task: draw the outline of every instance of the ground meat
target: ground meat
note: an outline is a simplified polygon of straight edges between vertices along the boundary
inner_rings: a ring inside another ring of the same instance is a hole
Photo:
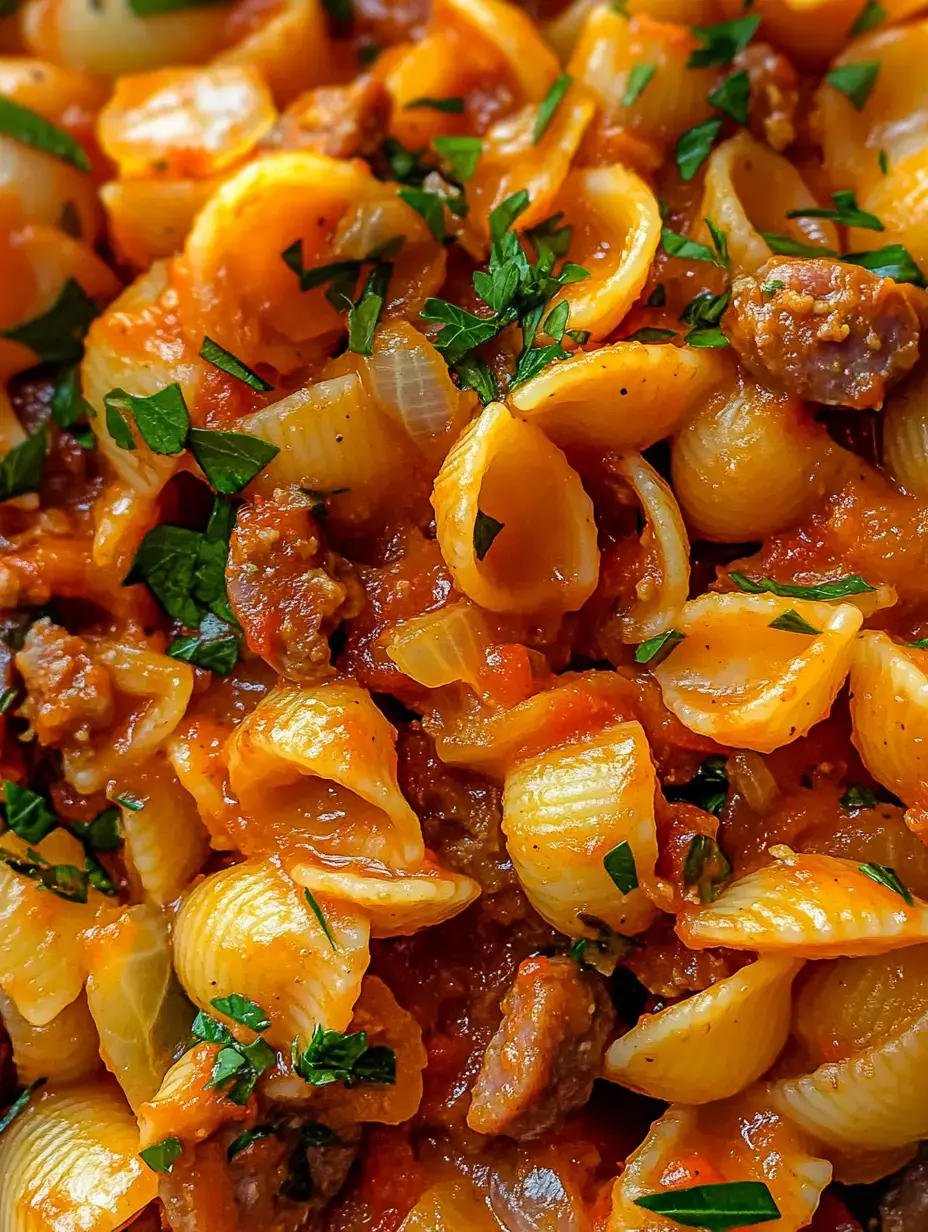
[[[860,267],[829,258],[770,259],[753,275],[734,280],[732,301],[722,325],[744,364],[763,382],[810,401],[864,410],[881,404],[888,387],[900,379],[917,361],[919,324],[904,287]]]
[[[750,128],[754,135],[778,151],[785,149],[795,138],[794,120],[799,97],[799,82],[797,73],[787,58],[768,44],[754,42],[738,54],[734,62],[735,68],[747,71],[750,85]]]
[[[267,141],[274,148],[309,151],[337,158],[368,157],[377,149],[384,136],[389,109],[389,96],[383,85],[372,77],[362,76],[349,85],[324,86],[308,91],[293,102],[286,110]]]
[[[342,619],[356,616],[363,603],[363,594],[349,562],[323,547],[309,497],[295,488],[275,491],[273,499],[257,498],[253,504],[241,507],[232,536],[226,575],[229,598],[250,648],[285,677],[304,682],[316,681],[332,672],[327,637]]]
[[[87,741],[92,733],[109,725],[114,714],[114,693],[111,679],[105,667],[95,664],[88,645],[82,638],[70,634],[46,617],[31,625],[25,637],[23,647],[14,658],[25,685],[26,697],[18,712],[29,721],[40,744],[51,745]]]
[[[536,957],[524,960],[502,1004],[504,1020],[487,1048],[473,1094],[467,1120],[470,1127],[482,1133],[503,1134],[520,1139],[531,1138],[555,1127],[565,1115],[587,1102],[600,1066],[603,1052],[614,1031],[615,1013],[602,978],[584,970],[572,959]]]
[[[896,1179],[886,1193],[880,1205],[881,1224],[882,1232],[924,1232],[928,1225],[928,1146],[923,1145],[917,1157]]]

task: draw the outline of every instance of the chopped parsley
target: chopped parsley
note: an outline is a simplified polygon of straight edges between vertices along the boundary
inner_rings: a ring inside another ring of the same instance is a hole
[[[637,64],[630,70],[627,87],[621,101],[621,106],[630,107],[640,96],[649,84],[656,73],[657,66],[653,64]]]
[[[114,806],[101,811],[94,819],[88,822],[70,821],[69,828],[82,844],[94,851],[111,852],[117,851],[122,840],[119,824],[119,810]]]
[[[90,171],[90,162],[82,146],[67,132],[55,125],[38,113],[16,102],[6,95],[0,95],[0,133],[12,138],[68,163],[84,172]]]
[[[807,243],[782,234],[759,231],[759,233],[774,254],[789,256],[834,257],[838,255],[836,251],[821,245]]]
[[[844,598],[851,595],[874,591],[876,589],[858,575],[851,575],[830,581],[808,585],[782,583],[767,577],[751,580],[740,572],[730,571],[727,576],[740,591],[753,594],[768,593],[781,597],[826,601]]]
[[[884,22],[887,17],[887,10],[879,0],[865,0],[864,5],[849,29],[849,37],[856,37],[875,28]]]
[[[877,863],[867,863],[859,866],[859,870],[872,880],[886,887],[902,897],[906,904],[910,906],[914,904],[913,896],[903,884],[894,870],[890,867]]]
[[[170,657],[210,671],[219,676],[226,676],[232,671],[239,657],[240,640],[235,630],[226,622],[210,611],[202,617],[197,635],[175,638],[171,643],[167,652]]]
[[[732,866],[715,839],[707,835],[700,834],[694,836],[684,860],[683,869],[684,884],[688,887],[695,886],[701,902],[706,903],[713,902],[718,895],[721,885],[731,876]]]
[[[473,530],[473,543],[474,551],[478,561],[483,561],[496,538],[506,524],[492,517],[478,508]]]
[[[674,628],[647,640],[636,647],[633,660],[637,663],[652,663],[655,667],[666,658],[680,641],[684,640],[686,635]]]
[[[320,926],[327,939],[332,950],[336,952],[338,948],[329,925],[323,912],[316,899],[308,889],[304,889],[304,897],[309,907]]]
[[[241,381],[257,392],[270,392],[274,387],[241,361],[207,336],[204,336],[199,355],[209,364]]]
[[[834,209],[814,208],[795,209],[787,211],[786,218],[816,218],[827,219],[846,226],[862,228],[877,231],[884,231],[884,224],[874,215],[859,208],[854,192],[850,190],[841,190],[832,194]]]
[[[33,1094],[48,1082],[45,1077],[40,1077],[21,1090],[7,1109],[0,1116],[0,1135],[4,1132],[9,1126],[26,1108]]]
[[[729,287],[723,292],[715,296],[706,291],[701,292],[685,306],[680,318],[681,322],[690,326],[684,340],[687,345],[698,347],[721,347],[729,345],[728,339],[721,330],[719,323],[731,299],[731,291]]]
[[[921,288],[928,286],[928,282],[914,259],[905,247],[898,245],[889,245],[877,250],[843,254],[842,260],[865,268],[883,277],[891,278],[900,283],[910,283]]]
[[[279,452],[279,448],[258,437],[246,433],[196,428],[190,428],[185,441],[215,491],[226,495],[235,495],[256,477]]]
[[[139,1152],[140,1157],[153,1172],[171,1172],[174,1164],[182,1153],[183,1148],[179,1139],[172,1137],[145,1148]]]
[[[0,846],[0,860],[13,871],[25,876],[36,883],[39,888],[43,888],[68,901],[85,903],[88,897],[89,877],[88,872],[66,864],[52,865],[31,847],[27,848],[25,857],[21,857]]]
[[[720,818],[726,803],[729,785],[726,769],[727,759],[724,755],[713,755],[706,759],[689,782],[681,785],[668,785],[663,787],[663,793],[668,802],[683,802],[692,804]]]
[[[860,61],[830,69],[823,79],[848,98],[856,110],[861,111],[866,103],[876,81],[880,68],[880,61]]]
[[[55,303],[44,313],[20,325],[0,331],[0,337],[16,342],[33,350],[42,362],[72,364],[79,360],[83,352],[83,341],[90,324],[98,314],[97,306],[75,279],[69,277],[64,284]]]
[[[175,455],[183,452],[190,424],[189,415],[180,385],[173,383],[149,396],[133,395],[120,388],[113,389],[104,396],[107,427],[116,442],[123,448],[133,447],[122,443],[131,438],[131,431],[128,426],[128,415],[132,417],[141,437],[153,452],[164,455]]]
[[[603,865],[606,871],[616,886],[623,895],[627,895],[640,886],[633,852],[628,841],[623,841],[605,855]]]
[[[720,266],[725,265],[718,253],[708,246],[670,229],[666,227],[662,227],[661,241],[665,250],[670,256],[685,260],[691,260],[708,262]]]
[[[448,164],[455,180],[462,183],[466,182],[472,178],[477,168],[484,144],[479,138],[467,136],[438,136],[432,139],[432,145],[437,154]]]
[[[220,1013],[236,1022],[257,1032],[265,1031],[270,1025],[270,1021],[263,1010],[254,1002],[237,993],[232,993],[227,996],[214,998],[210,1002],[211,1006]]]
[[[572,77],[567,74],[561,74],[554,82],[540,105],[534,122],[532,135],[534,144],[538,144],[549,126],[567,91],[572,83]]]
[[[22,494],[36,491],[40,485],[48,448],[48,436],[45,427],[40,427],[37,431],[7,452],[0,460],[0,501],[5,501]]]
[[[95,416],[93,409],[80,393],[78,370],[76,366],[68,366],[59,373],[51,399],[50,406],[52,421],[61,429],[73,429],[75,425]]]
[[[442,197],[437,193],[414,187],[407,187],[399,190],[398,196],[424,219],[432,235],[439,243],[443,242],[445,235],[444,212],[444,202]]]
[[[678,334],[672,330],[653,327],[641,327],[623,340],[629,342],[633,341],[648,344],[652,344],[668,342],[674,340]]]
[[[861,784],[850,784],[840,798],[839,802],[844,809],[852,814],[856,813],[864,809],[870,809],[877,806],[878,798],[874,791]]]
[[[465,110],[465,102],[463,98],[458,96],[439,98],[423,96],[410,101],[404,105],[404,110],[426,108],[449,114],[462,114]]]
[[[682,1189],[672,1189],[634,1199],[636,1205],[656,1214],[663,1215],[682,1226],[703,1229],[707,1232],[725,1232],[779,1219],[781,1213],[766,1183],[752,1181],[739,1181],[703,1185]]]
[[[770,628],[791,633],[817,636],[822,633],[793,609],[788,609],[768,624]]]
[[[697,125],[681,134],[676,144],[675,155],[681,178],[686,182],[692,180],[709,154],[722,129],[723,122],[721,118],[713,117]]]
[[[8,826],[18,837],[31,845],[37,844],[60,825],[59,818],[44,797],[33,791],[8,780],[3,780],[5,801],[4,814]]]
[[[257,1125],[250,1129],[245,1131],[237,1137],[229,1144],[226,1154],[229,1162],[254,1142],[272,1136],[275,1132],[273,1127],[269,1125]]]
[[[366,1083],[392,1085],[396,1082],[396,1060],[394,1051],[386,1046],[368,1046],[367,1032],[347,1033],[326,1029],[317,1024],[307,1048],[301,1053],[298,1047],[298,1041],[294,1039],[291,1055],[294,1071],[307,1082],[314,1086],[323,1086],[342,1081],[346,1087]]]
[[[761,23],[761,17],[757,15],[748,15],[733,20],[720,23],[707,27],[692,27],[692,34],[704,45],[691,53],[687,67],[692,68],[726,66],[741,52],[745,49],[756,33]]]
[[[241,1044],[222,1023],[200,1011],[194,1020],[192,1031],[195,1038],[220,1045],[214,1059],[212,1076],[203,1089],[229,1085],[226,1096],[230,1101],[240,1106],[247,1104],[259,1076],[276,1063],[277,1055],[260,1034],[251,1044]],[[264,1011],[253,1002],[237,993],[228,997],[215,999],[210,1003],[221,1012],[254,1030],[261,1030],[270,1024]],[[260,1022],[261,1026],[251,1026]]]
[[[747,125],[749,117],[750,83],[747,71],[742,69],[735,72],[728,77],[715,89],[708,94],[707,100],[711,106],[722,112],[739,124]]]

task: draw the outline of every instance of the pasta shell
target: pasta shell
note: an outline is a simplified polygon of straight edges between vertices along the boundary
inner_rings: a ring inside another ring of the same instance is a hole
[[[460,22],[465,31],[492,45],[518,84],[524,102],[541,102],[558,73],[557,61],[540,36],[535,25],[522,10],[501,0],[437,0],[435,11],[436,25],[450,20]]]
[[[127,644],[106,641],[94,647],[94,659],[109,671],[116,689],[122,696],[122,712],[115,726],[107,732],[105,746],[65,751],[63,757],[66,778],[82,795],[102,790],[111,779],[117,778],[155,753],[182,719],[193,690],[194,674],[191,666],[174,658]]]
[[[753,274],[774,253],[760,232],[785,234],[794,241],[835,251],[840,247],[835,227],[831,222],[815,218],[786,218],[788,210],[816,208],[819,204],[793,164],[742,129],[738,134],[719,145],[709,157],[700,216],[711,220],[726,235],[733,268],[740,273]]]
[[[147,271],[152,265],[181,251],[196,216],[219,186],[222,176],[205,179],[159,180],[155,179],[114,181],[100,186],[99,195],[106,213],[108,234],[112,247],[122,263],[138,271]]]
[[[622,616],[622,637],[626,642],[642,642],[676,625],[688,596],[690,577],[690,545],[674,492],[652,466],[638,454],[630,454],[619,460],[613,469],[629,483],[639,500],[646,519],[646,527],[641,539],[645,560],[642,579],[636,584],[637,599],[631,609]]]
[[[642,291],[660,240],[661,220],[656,198],[647,184],[631,171],[616,165],[576,171],[568,176],[562,190],[565,217],[574,228],[569,259],[590,271],[591,276],[568,287],[554,303],[567,302],[570,310],[569,327],[588,331],[594,341],[602,340],[615,330]]]
[[[395,732],[366,691],[349,679],[335,679],[313,687],[282,684],[268,694],[247,719],[238,726],[227,747],[230,783],[243,805],[260,815],[268,805],[268,794],[277,784],[306,786],[310,793],[317,779],[341,788],[346,808],[359,807],[358,820],[368,827],[371,813],[382,829],[386,828],[386,851],[403,867],[417,867],[425,855],[419,820],[401,793],[396,776]],[[325,835],[325,825],[320,818],[319,833]],[[359,833],[354,840],[360,844],[365,835]]]
[[[532,906],[553,926],[569,936],[598,937],[598,921],[623,934],[641,932],[652,920],[656,912],[643,887],[654,879],[657,845],[654,811],[655,775],[644,731],[637,722],[617,723],[594,736],[551,750],[517,763],[506,775],[503,797],[503,827],[513,865]],[[639,886],[623,894],[606,870],[603,859],[623,842],[630,846]]]
[[[45,1026],[81,995],[86,973],[83,936],[98,921],[111,917],[112,909],[103,896],[91,888],[87,903],[71,902],[40,887],[26,876],[15,871],[0,863],[0,989],[11,999],[20,1015],[34,1026]],[[84,868],[84,850],[74,837],[59,828],[35,845],[35,850],[49,863]],[[18,859],[27,859],[28,844],[9,831],[3,834],[0,847]]]
[[[822,1192],[832,1177],[831,1164],[811,1154],[803,1135],[771,1108],[768,1096],[756,1088],[736,1097],[695,1109],[674,1105],[653,1125],[643,1143],[627,1160],[626,1167],[613,1187],[612,1210],[606,1232],[678,1232],[679,1224],[667,1216],[650,1212],[634,1204],[637,1198],[668,1188],[748,1180],[765,1182],[780,1212],[778,1227],[784,1232],[798,1232],[809,1224]]]
[[[435,1232],[438,1228],[443,1232],[495,1232],[500,1225],[489,1213],[485,1202],[481,1200],[469,1184],[459,1181],[438,1185],[428,1190],[418,1201],[399,1228],[399,1232]]]
[[[120,824],[124,839],[124,854],[128,867],[137,877],[146,896],[153,902],[162,906],[176,899],[205,862],[209,851],[208,836],[193,797],[183,788],[168,761],[159,755],[132,777],[132,794],[144,802],[142,808],[120,807]],[[127,784],[123,778],[123,791]]]
[[[671,446],[673,488],[690,528],[701,538],[732,543],[763,539],[793,524],[824,496],[830,476],[827,464],[836,451],[825,432],[811,422],[798,398],[774,394],[739,374],[737,385],[721,389],[690,413],[678,427]]]
[[[653,1098],[696,1104],[727,1098],[751,1084],[772,1066],[789,1034],[792,983],[802,964],[789,958],[764,958],[659,1013],[643,1016],[631,1030],[612,1044],[604,1059],[604,1076]]]
[[[768,753],[806,734],[812,726],[826,716],[846,676],[862,615],[856,606],[844,603],[834,606],[802,600],[787,600],[767,595],[709,593],[686,604],[677,629],[686,636],[654,671],[666,704],[688,729],[734,747]],[[772,625],[790,610],[815,633],[784,631]]]
[[[684,944],[696,950],[719,945],[737,949],[749,949],[762,953],[784,953],[794,957],[813,958],[879,954],[928,940],[928,906],[916,898],[911,906],[895,891],[862,872],[856,863],[827,856],[790,854],[735,881],[712,903],[682,912],[676,929]]]
[[[138,1108],[140,1148],[144,1149],[169,1137],[176,1137],[183,1142],[195,1143],[203,1140],[227,1123],[243,1120],[248,1114],[248,1105],[237,1105],[227,1097],[227,1091],[220,1087],[209,1087],[218,1050],[217,1045],[202,1043],[185,1052],[167,1072],[156,1094]]]
[[[687,410],[698,407],[730,371],[727,361],[713,350],[621,342],[553,364],[512,392],[509,399],[515,412],[530,424],[539,428],[560,448],[619,452],[642,451],[668,435]]]
[[[368,961],[369,926],[364,915],[342,901],[328,903],[326,913],[334,948],[299,889],[273,863],[248,861],[211,875],[195,886],[178,913],[174,935],[174,962],[177,975],[189,997],[200,1008],[213,1015],[212,1000],[236,992],[257,1003],[272,1022],[264,1035],[272,1046],[285,1051],[297,1036],[306,1044],[316,1024],[342,1031],[347,1027]]]
[[[925,651],[901,646],[883,632],[865,631],[855,645],[850,678],[852,737],[864,763],[876,779],[910,804],[916,804],[924,793],[928,775],[928,742],[925,738],[925,717],[928,712],[928,656]]]
[[[846,1060],[823,1065],[810,1074],[781,1081],[772,1088],[773,1105],[816,1139],[847,1151],[884,1151],[915,1142],[928,1135],[928,1012]]]
[[[10,999],[0,992],[0,1016],[10,1040],[19,1084],[30,1085],[43,1077],[55,1084],[79,1079],[101,1068],[98,1037],[85,997],[81,995],[67,1006],[50,1022],[42,1026],[34,1026],[21,1016]]]
[[[108,1070],[116,1077],[132,1109],[153,1097],[180,1046],[185,1044],[194,1013],[173,972],[171,940],[165,916],[153,906],[130,907],[114,922],[94,930],[87,947],[87,1002],[99,1034],[99,1049]]]
[[[480,885],[470,878],[431,863],[411,874],[391,874],[388,870],[337,868],[305,863],[295,865],[290,871],[293,880],[311,892],[326,916],[326,900],[333,898],[350,902],[370,919],[372,937],[408,935],[451,918],[469,906],[480,894]]]
[[[487,610],[512,612],[573,611],[580,607],[595,588],[600,562],[591,502],[578,477],[559,450],[534,426],[513,418],[501,403],[493,403],[468,427],[448,455],[435,482],[432,496],[439,547],[460,591]],[[480,555],[474,541],[480,517],[503,523],[496,536]]]
[[[901,488],[922,500],[928,499],[928,370],[916,370],[910,377],[888,395],[882,415],[884,463]]]
[[[0,1194],[0,1231],[5,1232],[34,1232],[38,1229],[69,1225],[84,1232],[115,1232],[157,1196],[157,1176],[138,1158],[139,1134],[135,1120],[116,1085],[97,1081],[34,1094],[27,1109],[13,1121],[0,1140],[0,1173],[4,1181]]]

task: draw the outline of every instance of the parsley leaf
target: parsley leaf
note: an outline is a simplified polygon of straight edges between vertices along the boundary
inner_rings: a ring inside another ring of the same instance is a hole
[[[144,806],[144,802],[140,800],[128,793],[122,793],[121,795],[113,797],[114,802],[132,811],[140,811]]]
[[[726,802],[729,786],[726,768],[727,758],[721,755],[714,755],[706,759],[689,782],[679,785],[667,785],[663,787],[663,793],[668,802],[681,802],[690,803],[720,818]]]
[[[739,1181],[704,1185],[683,1189],[673,1189],[635,1199],[635,1204],[649,1211],[666,1216],[682,1226],[705,1229],[709,1232],[727,1232],[731,1229],[746,1227],[780,1218],[780,1212],[766,1184],[762,1182]]]
[[[48,440],[46,428],[41,427],[33,434],[7,452],[0,460],[0,501],[5,501],[22,494],[36,491],[40,483],[47,454]]]
[[[465,355],[457,361],[452,370],[458,377],[461,388],[465,390],[470,389],[477,393],[481,405],[485,406],[498,398],[499,393],[495,377],[486,361],[477,356]]]
[[[90,822],[71,821],[69,825],[72,832],[85,847],[95,851],[112,852],[118,850],[121,842],[119,823],[119,810],[115,806],[103,810]]]
[[[718,265],[720,264],[717,254],[708,246],[674,231],[664,226],[661,233],[661,242],[668,255],[685,260],[703,261]]]
[[[80,392],[78,371],[76,365],[66,368],[59,374],[50,403],[52,421],[61,429],[71,429],[78,423],[94,416],[93,409],[82,396]]]
[[[912,895],[899,878],[893,868],[877,863],[867,863],[859,866],[859,870],[872,880],[886,887],[901,896],[907,905],[911,906],[914,902]]]
[[[193,8],[205,7],[212,4],[221,3],[221,0],[128,0],[128,5],[132,12],[141,17],[155,16],[164,13],[181,11]]]
[[[254,1002],[237,993],[232,993],[227,996],[214,998],[209,1002],[213,1008],[230,1019],[257,1032],[265,1031],[271,1024],[265,1012]]]
[[[663,283],[656,284],[645,303],[645,307],[663,307],[666,303],[666,290]]]
[[[661,343],[673,340],[677,337],[676,331],[652,327],[641,327],[623,340],[629,342],[633,341],[647,344],[652,343]]]
[[[428,298],[420,314],[424,320],[444,322],[443,327],[433,342],[449,364],[455,364],[470,350],[496,336],[499,328],[494,318],[482,317],[443,300]]]
[[[849,29],[849,37],[856,37],[882,24],[887,18],[887,10],[879,0],[865,0],[863,7]]]
[[[353,353],[368,356],[372,354],[373,340],[382,312],[386,298],[389,281],[392,274],[392,265],[385,262],[377,265],[370,273],[359,298],[348,311],[348,349]]]
[[[330,928],[323,912],[317,901],[308,889],[304,889],[304,896],[307,903],[325,935],[333,952],[338,949]]]
[[[814,208],[796,209],[787,211],[786,218],[817,218],[828,219],[846,226],[863,228],[880,232],[885,229],[881,221],[873,214],[858,208],[854,192],[850,190],[841,190],[832,194],[834,209]]]
[[[693,179],[710,152],[715,141],[721,132],[723,121],[719,118],[712,118],[697,125],[681,134],[676,144],[675,155],[681,178],[687,182]]]
[[[17,696],[18,690],[14,685],[4,690],[0,696],[0,715],[4,715],[8,712]]]
[[[790,256],[833,257],[838,255],[835,251],[821,245],[804,243],[789,236],[761,231],[759,233],[774,254]]]
[[[885,150],[881,149],[878,153],[878,165],[882,174],[885,176],[888,172],[888,157]]]
[[[715,839],[707,835],[700,834],[693,837],[684,861],[683,870],[684,885],[697,887],[700,901],[706,903],[714,901],[718,895],[721,884],[731,876],[732,866]]]
[[[888,245],[883,248],[871,251],[843,254],[841,259],[846,262],[858,265],[884,277],[891,278],[900,283],[910,283],[918,287],[925,288],[928,284],[925,277],[907,249],[901,245]]]
[[[87,901],[89,884],[87,873],[71,865],[52,865],[30,846],[27,850],[25,859],[0,846],[0,860],[14,871],[29,878],[42,887],[69,901],[83,903]]]
[[[840,798],[839,802],[844,809],[853,814],[864,809],[876,808],[878,801],[877,795],[869,788],[860,784],[850,784]]]
[[[624,107],[629,107],[638,99],[655,75],[657,66],[653,64],[638,64],[633,66],[629,74],[627,86],[620,105]]]
[[[656,666],[665,659],[680,641],[684,640],[685,635],[674,628],[647,640],[636,647],[634,654],[634,661],[638,663],[652,663]]]
[[[62,160],[85,172],[90,171],[90,162],[82,146],[67,132],[55,125],[38,113],[16,102],[6,95],[0,95],[0,133]]]
[[[159,524],[146,533],[136,554],[129,572],[123,582],[123,586],[144,583],[165,613],[189,628],[197,628],[203,613],[203,608],[193,595],[203,535],[198,532],[169,524]]]
[[[316,1025],[308,1047],[300,1054],[298,1047],[298,1041],[294,1040],[291,1054],[294,1071],[312,1086],[325,1086],[339,1081],[350,1087],[358,1083],[396,1084],[396,1059],[393,1050],[384,1046],[368,1047],[366,1032],[347,1033],[325,1029],[320,1025]]]
[[[5,799],[5,815],[8,826],[16,835],[31,845],[37,844],[60,825],[59,819],[45,798],[39,794],[8,780],[3,780]]]
[[[855,109],[859,111],[863,109],[875,84],[880,68],[880,61],[859,61],[831,69],[825,76],[824,80],[846,96],[851,102]]]
[[[206,362],[241,381],[257,392],[270,392],[274,387],[241,361],[207,336],[204,336],[199,354]]]
[[[478,561],[483,561],[496,538],[506,524],[492,517],[478,508],[473,530],[473,541],[474,551]]]
[[[153,452],[163,455],[175,455],[183,451],[190,423],[188,412],[180,385],[174,383],[149,396],[132,395],[120,388],[113,389],[104,396],[107,418],[107,425],[118,444],[122,443],[112,430],[116,425],[115,415],[111,417],[111,410],[120,416],[127,432],[125,417],[131,414],[142,438]]]
[[[41,1088],[47,1081],[45,1077],[40,1077],[21,1090],[7,1109],[0,1117],[0,1134],[25,1110],[33,1094]]]
[[[399,190],[398,196],[424,219],[431,233],[438,243],[442,243],[445,237],[444,212],[444,203],[442,197],[436,193],[417,188],[408,187]]]
[[[219,492],[225,495],[235,495],[257,476],[279,452],[279,448],[258,437],[244,433],[196,428],[191,428],[187,435],[187,444],[210,483]]]
[[[167,650],[169,656],[210,671],[219,676],[226,676],[231,672],[238,660],[239,652],[239,639],[230,626],[210,612],[202,618],[197,636],[175,638]]]
[[[153,1172],[171,1172],[174,1164],[182,1153],[183,1148],[179,1139],[172,1137],[145,1148],[139,1152],[140,1157]]]
[[[465,102],[462,97],[454,96],[442,98],[423,96],[404,104],[404,110],[426,108],[449,114],[462,114],[465,110]]]
[[[432,139],[433,148],[448,164],[455,180],[462,183],[470,180],[476,171],[482,151],[483,143],[479,138],[467,136],[438,136]]]
[[[844,598],[851,595],[874,591],[876,589],[858,575],[850,575],[842,578],[811,585],[804,585],[781,583],[769,578],[751,579],[739,572],[730,571],[727,576],[740,591],[753,594],[768,593],[781,597],[826,601]]]
[[[566,73],[560,75],[554,82],[539,106],[533,127],[533,143],[538,144],[551,122],[567,91],[572,83],[572,77]]]
[[[275,1132],[273,1127],[269,1125],[257,1125],[237,1136],[229,1145],[226,1154],[229,1162],[254,1142],[272,1136]]]
[[[749,15],[707,27],[692,27],[692,33],[704,46],[692,52],[688,61],[687,67],[692,68],[722,66],[729,64],[737,54],[745,49],[758,30],[762,19],[759,15]]]
[[[707,100],[713,107],[727,115],[738,124],[747,125],[749,118],[750,86],[749,76],[746,70],[738,70],[727,78],[707,96]]]
[[[807,621],[793,609],[789,609],[769,623],[769,627],[780,631],[813,636],[817,636],[822,632]]]
[[[45,313],[20,325],[0,331],[0,337],[19,343],[33,350],[42,362],[71,364],[80,359],[83,351],[83,340],[91,322],[98,314],[97,306],[76,280],[69,278],[65,283],[56,301]]]
[[[623,895],[627,895],[639,886],[639,881],[633,852],[630,845],[627,841],[623,841],[605,855],[603,865],[606,871],[616,886]]]

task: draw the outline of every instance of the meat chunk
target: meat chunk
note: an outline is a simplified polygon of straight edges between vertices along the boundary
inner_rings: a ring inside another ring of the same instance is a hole
[[[923,1144],[917,1157],[897,1178],[885,1194],[880,1206],[882,1232],[923,1232],[928,1226],[928,1148]]]
[[[43,617],[29,628],[22,648],[14,658],[26,688],[26,697],[18,713],[29,720],[39,744],[52,745],[87,741],[92,733],[109,725],[114,715],[114,695],[112,681],[106,668],[94,662],[87,642]]]
[[[919,322],[904,287],[860,267],[829,258],[770,259],[754,275],[735,279],[731,304],[724,318],[725,331],[745,365],[763,382],[810,401],[861,409],[880,406],[887,390],[914,365],[918,357]]]
[[[258,498],[240,510],[232,536],[226,577],[229,599],[251,649],[285,677],[304,682],[319,680],[331,672],[328,635],[343,618],[355,617],[363,604],[363,593],[348,562],[322,545],[310,498],[296,488],[276,491],[271,499]]]
[[[470,1128],[486,1134],[504,1134],[519,1139],[531,1138],[554,1128],[567,1113],[586,1103],[599,1070],[604,1049],[614,1030],[615,1013],[602,978],[584,970],[570,958],[533,957],[524,961],[502,1003],[503,1022],[487,1048],[473,1092],[467,1120]]]
[[[794,122],[799,96],[799,82],[797,73],[787,58],[768,44],[752,43],[738,54],[734,62],[735,68],[747,71],[750,91],[749,113],[751,131],[759,140],[763,140],[775,150],[781,151],[791,144],[796,137]]]

